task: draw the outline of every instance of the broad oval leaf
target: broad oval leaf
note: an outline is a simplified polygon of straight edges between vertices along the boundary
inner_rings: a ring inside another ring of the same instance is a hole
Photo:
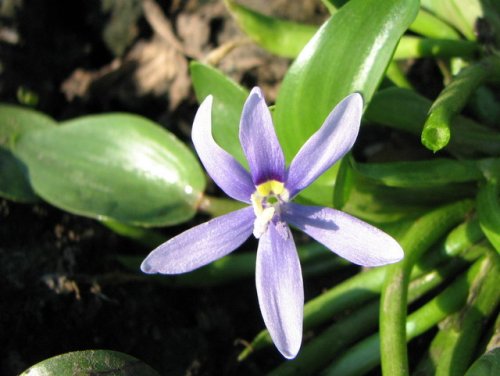
[[[130,375],[141,376],[160,376],[153,368],[139,360],[127,354],[109,350],[87,350],[67,353],[47,359],[31,367],[22,373],[20,376],[74,376],[95,375],[118,376],[126,376]]]
[[[38,130],[56,126],[55,120],[40,112],[19,106],[4,104],[0,104],[0,196],[14,201],[27,202],[36,202],[38,198],[32,188],[27,177],[26,169],[23,165],[11,152],[11,146],[15,139],[25,132]]]
[[[31,186],[28,178],[26,168],[11,152],[0,147],[0,197],[3,197],[9,200],[28,203],[35,202],[39,200]]]
[[[37,130],[57,125],[56,121],[50,117],[42,113],[25,107],[7,104],[0,104],[0,147],[6,148],[8,149],[16,138],[24,132]]]
[[[150,226],[172,225],[186,221],[194,215],[199,198],[205,186],[204,176],[199,164],[189,149],[171,134],[147,119],[131,114],[106,114],[83,117],[68,121],[56,128],[22,134],[15,144],[14,153],[27,165],[32,185],[36,193],[51,204],[73,213],[100,219],[110,219],[133,225]]]
[[[190,72],[196,96],[200,104],[209,94],[214,97],[212,112],[212,131],[215,139],[219,145],[235,157],[243,165],[247,166],[247,162],[240,145],[239,138],[239,124],[243,106],[245,101],[249,94],[248,90],[242,87],[227,77],[220,71],[208,65],[195,61],[190,64]]]
[[[418,0],[389,0],[382,2],[375,0],[352,0],[335,13],[318,31],[298,56],[285,77],[277,99],[274,116],[277,132],[286,156],[289,161],[304,143],[321,125],[331,110],[345,97],[354,92],[360,92],[367,104],[382,78],[399,39],[414,19],[418,10]],[[319,179],[306,193],[308,199],[316,202],[323,193],[311,191],[316,187],[332,187],[335,173],[329,172]]]

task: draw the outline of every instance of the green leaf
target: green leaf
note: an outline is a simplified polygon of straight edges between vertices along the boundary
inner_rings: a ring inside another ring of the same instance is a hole
[[[445,147],[450,140],[451,134],[451,126],[456,115],[460,113],[475,90],[486,81],[493,79],[500,80],[500,59],[495,57],[490,57],[479,62],[464,69],[454,77],[448,86],[444,88],[435,101],[430,109],[422,131],[421,140],[424,146],[435,152]]]
[[[464,160],[460,161],[456,160],[442,158],[422,161],[381,163],[358,163],[354,165],[357,172],[366,177],[390,187],[425,188],[440,186],[448,184],[475,181],[482,178],[482,173],[476,161],[470,160]]]
[[[466,305],[458,312],[450,316],[440,324],[440,330],[433,340],[429,348],[429,372],[422,374],[446,375],[464,375],[473,360],[473,356],[478,350],[480,338],[485,330],[483,323],[488,322],[494,314],[500,300],[500,291],[498,287],[500,283],[500,261],[498,256],[493,253],[490,256],[491,262],[487,267],[482,269],[470,287]]]
[[[200,103],[209,95],[213,95],[214,98],[212,112],[212,129],[215,139],[219,145],[231,154],[241,163],[246,166],[247,162],[240,145],[239,138],[239,124],[243,106],[249,92],[245,89],[227,77],[220,71],[208,65],[193,61],[190,65],[190,72],[197,99]]]
[[[19,106],[0,104],[0,196],[4,197],[11,200],[23,202],[36,202],[38,198],[32,188],[27,177],[25,166],[11,153],[11,145],[22,133],[56,126],[57,124],[53,119],[39,112]]]
[[[131,225],[152,226],[170,225],[186,221],[194,215],[199,197],[205,186],[204,176],[198,162],[189,149],[169,133],[145,118],[128,114],[105,114],[78,118],[64,123],[60,127],[22,134],[15,144],[14,154],[23,161],[28,168],[31,183],[36,193],[53,205],[73,213],[100,219],[111,219]]]
[[[365,113],[364,119],[374,123],[376,123],[405,131],[415,135],[420,135],[428,112],[432,104],[432,102],[414,91],[400,88],[389,88],[377,92]],[[450,141],[449,150],[458,155],[467,157],[488,154],[494,156],[500,156],[500,149],[498,146],[500,142],[500,134],[480,125],[472,120],[459,115],[454,118],[453,128],[454,128],[453,136]]]
[[[56,121],[42,113],[34,110],[19,106],[4,104],[0,104],[0,147],[9,149],[16,138],[20,136],[23,132],[37,130],[55,126],[57,125]]]
[[[431,38],[444,39],[448,39],[457,40],[461,38],[459,33],[452,27],[431,13],[421,8],[418,13],[416,18],[409,28],[412,31],[421,35]]]
[[[424,38],[413,36],[404,36],[400,41],[396,50],[393,59],[398,60],[415,58],[432,57],[448,58],[453,57],[472,58],[478,52],[479,47],[476,43],[468,41]]]
[[[304,48],[289,70],[282,84],[277,100],[274,116],[277,132],[287,158],[290,161],[304,143],[321,125],[334,106],[350,93],[360,92],[367,104],[382,78],[399,39],[415,17],[418,9],[418,1],[408,0],[389,0],[382,3],[375,0],[351,0],[326,22]],[[310,189],[307,198],[316,202],[323,192],[313,192],[314,187],[332,187],[335,173],[330,171],[317,181]]]
[[[149,366],[141,361],[127,354],[109,350],[87,350],[67,353],[47,359],[31,367],[22,373],[20,376],[84,376],[88,375],[103,376],[125,376],[129,375],[142,376],[160,376],[157,372]]]
[[[303,47],[311,38],[319,27],[313,25],[303,24],[279,19],[261,14],[239,4],[232,0],[226,0],[225,4],[235,19],[238,24],[245,32],[248,36],[265,49],[276,55],[293,58],[297,56]]]
[[[472,40],[476,39],[474,28],[477,18],[482,17],[481,0],[421,0],[422,7],[430,11],[443,20],[457,28],[467,39]]]
[[[500,374],[500,347],[496,347],[498,348],[493,349],[476,360],[468,370],[464,376],[494,376]]]
[[[498,197],[498,183],[494,180],[488,180],[480,189],[477,198],[477,208],[480,225],[486,237],[491,243],[498,253],[500,253],[500,203]]]
[[[38,201],[38,198],[32,188],[28,179],[26,168],[11,152],[0,147],[0,196],[10,200],[29,203]]]
[[[351,165],[351,161],[349,157],[344,157],[340,162],[334,189],[333,203],[333,207],[339,210],[342,209],[349,199],[350,194],[353,187],[354,182],[353,173]]]

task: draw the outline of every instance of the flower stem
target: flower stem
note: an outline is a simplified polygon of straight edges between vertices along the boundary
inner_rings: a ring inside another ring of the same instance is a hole
[[[268,376],[290,376],[300,374],[316,374],[330,362],[334,359],[336,355],[348,346],[358,341],[377,327],[377,314],[380,306],[378,300],[373,300],[337,321],[303,347],[299,354],[294,360],[285,362],[271,372]],[[470,250],[464,255],[467,261],[458,258],[448,262],[412,281],[409,286],[408,302],[410,303],[420,298],[436,287],[460,273],[473,261],[485,252],[482,248],[479,252],[474,252],[469,256]]]
[[[384,374],[398,376],[404,376],[409,374],[405,326],[406,322],[407,298],[411,270],[415,263],[426,250],[441,237],[454,225],[462,219],[472,208],[472,202],[467,200],[442,207],[429,213],[418,219],[406,234],[402,241],[402,246],[405,251],[405,258],[399,263],[391,266],[388,270],[381,298],[380,322],[382,369]]]
[[[448,315],[457,311],[465,304],[467,297],[469,288],[479,273],[485,263],[490,262],[488,258],[483,257],[472,265],[467,272],[459,277],[441,293],[416,311],[409,315],[406,324],[406,340],[409,341],[425,332],[447,317]],[[383,351],[380,346],[380,342],[381,334],[377,333],[358,343],[347,351],[343,356],[329,366],[324,373],[326,375],[341,375],[346,376],[363,374],[374,368],[379,363],[381,354]]]
[[[470,289],[466,305],[458,312],[449,317],[440,325],[441,329],[432,341],[426,361],[422,362],[420,370],[425,374],[442,375],[464,375],[473,358],[475,352],[484,328],[483,324],[489,320],[500,302],[500,291],[498,287],[500,283],[500,257],[493,252],[488,255],[490,263],[484,263],[481,270]]]
[[[450,139],[451,134],[450,127],[455,116],[461,112],[470,97],[480,85],[489,80],[498,81],[500,78],[500,60],[496,57],[489,57],[462,70],[440,94],[433,104],[430,110],[422,131],[421,140],[424,146],[435,152],[441,149],[447,145]]]

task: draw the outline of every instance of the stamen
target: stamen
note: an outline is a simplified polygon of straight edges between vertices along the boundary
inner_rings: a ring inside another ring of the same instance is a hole
[[[284,190],[284,183],[276,180],[269,180],[264,183],[260,184],[256,187],[257,189],[257,193],[261,196],[265,197],[271,194],[280,195]]]
[[[264,234],[267,229],[269,223],[272,219],[274,215],[275,211],[275,207],[266,207],[260,215],[256,216],[254,223],[253,235],[258,239]]]
[[[284,183],[274,180],[270,180],[256,186],[256,191],[251,196],[251,202],[256,217],[254,223],[253,235],[258,239],[267,231],[268,223],[274,218],[275,214],[280,212],[280,203],[288,201],[289,195],[288,190],[284,188]]]

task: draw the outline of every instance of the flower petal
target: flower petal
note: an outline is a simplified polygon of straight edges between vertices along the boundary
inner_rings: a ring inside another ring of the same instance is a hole
[[[256,265],[256,283],[259,303],[265,324],[276,346],[285,358],[291,359],[295,357],[300,348],[302,337],[303,309],[304,297],[302,275],[299,260],[290,229],[285,223],[280,222],[276,225],[270,222],[268,229],[259,240]]]
[[[308,141],[304,144],[292,161],[289,168],[286,187],[292,197],[312,183],[316,179],[349,151],[354,143],[358,134],[362,114],[363,104],[363,100],[360,94],[354,93],[347,97],[338,104],[328,116],[320,129],[310,137]]]
[[[252,234],[254,214],[252,207],[247,207],[213,219],[190,229],[164,243],[151,252],[141,264],[141,270],[146,273],[178,274],[188,272],[205,265],[228,254],[240,246]]]
[[[285,162],[283,153],[275,132],[270,112],[259,88],[255,87],[252,90],[244,106],[240,123],[240,141],[249,164],[250,170],[254,184],[258,185],[269,180],[276,180],[284,183],[285,171]]]
[[[376,266],[394,263],[405,257],[401,246],[390,236],[384,232],[358,219],[340,211],[329,208],[321,207],[304,206],[291,203],[282,206],[282,215],[285,220],[342,257],[356,264],[366,266]]]
[[[193,123],[192,132],[192,140],[198,155],[205,168],[216,184],[229,196],[237,200],[250,203],[250,196],[256,190],[249,174],[234,158],[217,144],[213,138],[211,131],[211,120],[212,96],[208,96],[201,104],[197,112]]]

